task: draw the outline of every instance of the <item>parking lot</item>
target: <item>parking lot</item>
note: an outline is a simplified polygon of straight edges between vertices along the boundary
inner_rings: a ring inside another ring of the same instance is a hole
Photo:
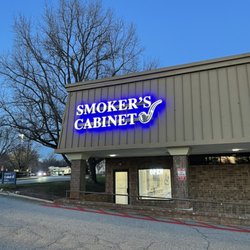
[[[168,220],[164,221],[140,217],[136,218],[135,215],[111,213],[103,210],[91,210],[81,209],[74,207],[61,207],[51,203],[43,203],[4,196],[0,196],[0,208],[1,212],[0,229],[0,248],[5,249],[117,249],[224,249],[249,249],[250,241],[250,233],[249,228],[243,227],[210,225],[177,220]]]

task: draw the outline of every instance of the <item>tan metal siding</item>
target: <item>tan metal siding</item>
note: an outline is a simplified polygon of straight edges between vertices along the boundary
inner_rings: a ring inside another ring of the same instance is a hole
[[[242,137],[242,132],[241,119],[239,103],[238,84],[237,74],[236,71],[236,67],[230,67],[232,68],[228,68],[228,81],[230,96],[230,103],[232,118],[233,134],[233,138]]]
[[[250,134],[250,103],[249,86],[249,82],[246,65],[237,66],[238,78],[239,96],[241,112],[242,124],[242,136],[244,137]]]
[[[129,145],[133,145],[135,142],[135,137],[136,131],[134,130],[129,129],[126,133],[127,133],[127,144]],[[134,82],[130,83],[132,84],[128,84],[128,92],[130,95],[134,95],[132,94],[136,93],[136,83]]]
[[[134,139],[135,137],[133,144],[132,142],[132,146],[134,144],[142,144],[142,134],[143,132],[141,127],[135,127],[134,134],[135,133]],[[137,82],[135,88],[136,92],[135,93],[129,93],[131,94],[135,94],[139,95],[143,93],[143,86],[144,82]],[[129,133],[133,133],[132,131],[129,131]]]
[[[106,144],[106,137],[107,137],[106,133],[98,133],[99,137],[99,145],[100,147],[104,147]],[[108,98],[108,94],[109,88],[100,88],[101,94],[102,99],[104,100]]]
[[[157,120],[158,126],[157,125],[158,131],[158,140],[160,144],[164,144],[166,142],[167,138],[167,130],[166,117],[168,116],[160,115],[159,116]],[[159,99],[165,99],[166,93],[166,78],[162,78],[158,80],[158,95]],[[166,103],[165,105],[167,105]]]
[[[71,93],[70,96],[69,101],[69,105],[68,116],[66,129],[65,140],[65,148],[72,148],[72,140],[73,132],[72,134],[73,123],[75,115],[75,110],[74,112],[75,106],[75,94],[77,93]]]
[[[139,143],[148,144],[152,143],[151,142],[152,137],[152,131],[151,129],[147,131],[147,130],[140,127],[141,135]],[[139,94],[143,96],[148,94],[149,93],[152,86],[152,84],[154,84],[153,87],[156,87],[156,82],[155,80],[151,81],[150,80],[148,81],[143,82],[142,87],[142,92]],[[157,124],[154,124],[154,128],[156,125]]]
[[[174,127],[175,133],[175,139],[177,142],[183,140],[184,136],[183,129],[184,128],[183,123],[183,103],[182,80],[182,76],[180,75],[181,76],[176,76],[174,79],[174,85],[175,103],[175,129]]]
[[[65,111],[63,117],[63,124],[60,132],[59,143],[58,142],[59,147],[63,148],[67,148],[65,147],[66,131],[66,126],[68,117],[69,103],[70,95],[69,93],[67,100],[66,106],[65,107]]]
[[[70,92],[68,103],[65,113],[65,122],[60,141],[59,149],[67,151],[72,149],[86,151],[96,150],[115,149],[154,147],[168,147],[172,146],[226,143],[232,141],[245,142],[250,140],[250,64],[235,65],[205,70],[198,72],[191,72],[136,82],[129,82],[112,86],[102,86],[98,88],[89,89]],[[142,96],[151,93],[158,98],[163,98],[166,102],[165,110],[156,118],[153,126],[146,129],[139,126],[131,127],[126,130],[123,128],[104,131],[106,132],[84,132],[84,134],[73,133],[73,125],[75,118],[76,106],[82,102],[87,103],[118,99],[137,96]]]
[[[231,135],[230,113],[229,100],[227,92],[227,80],[226,69],[219,69],[218,71],[217,69],[218,82],[218,86],[220,105],[221,109],[220,107],[221,129],[221,137],[222,139],[227,138],[232,138]]]
[[[207,140],[213,137],[212,127],[211,110],[211,97],[209,85],[209,76],[207,71],[205,71],[200,73],[200,88],[201,108],[201,115],[203,130],[203,140]]]
[[[120,129],[115,131],[116,133],[116,137],[114,139],[114,145],[120,145],[118,144],[127,145],[127,139],[128,135],[126,130],[122,132],[121,130],[120,132]],[[128,84],[123,84],[125,85],[120,85],[121,87],[120,89],[120,93],[117,93],[117,96],[122,96],[120,97],[124,98],[129,95],[128,88]]]
[[[193,133],[193,121],[192,102],[191,81],[191,76],[190,74],[186,74],[184,75],[183,76],[183,104],[184,122],[184,141],[192,141],[194,136]]]
[[[83,94],[83,92],[75,92],[73,93],[74,97],[73,99],[75,100],[74,102],[74,106],[76,106],[80,104],[82,100]],[[71,141],[72,148],[77,148],[79,145],[80,135],[79,137],[76,133],[72,133],[72,143]],[[75,114],[75,110],[74,113],[74,117],[73,121],[74,121],[76,117]]]
[[[211,117],[212,121],[213,137],[210,139],[214,140],[213,139],[217,140],[221,138],[221,118],[220,120],[221,115],[220,108],[219,89],[218,85],[217,72],[218,71],[214,70],[209,72],[210,85],[211,101],[211,112],[212,116]]]
[[[91,146],[91,147],[95,147],[99,146],[100,133],[91,133],[92,138],[91,143],[92,141]],[[102,90],[101,92],[102,89],[101,88],[97,88],[96,90],[95,88],[94,96],[94,100],[103,100],[103,98],[101,94]]]
[[[175,102],[174,83],[174,77],[168,77],[170,78],[166,78],[166,103],[166,115],[167,123],[166,121],[167,127],[166,125],[167,135],[167,141],[172,142],[174,142],[176,138],[175,131],[175,111],[174,113],[175,106]]]
[[[160,120],[156,119],[154,120],[154,124],[149,131],[150,139],[150,144],[154,145],[158,143],[159,143],[159,135],[158,137],[159,131],[159,121]],[[149,90],[151,93],[155,93],[159,98],[159,93],[158,89],[159,89],[158,83],[158,79],[155,79],[150,81]],[[145,94],[145,95],[149,93],[150,92],[144,93],[142,91],[142,95]],[[148,131],[146,130],[141,127],[141,129],[145,131],[144,133]],[[143,138],[143,133],[142,136]]]
[[[193,124],[194,140],[202,140],[203,135],[202,134],[202,124],[201,107],[200,88],[200,82],[199,73],[194,73],[192,74],[191,75],[191,79],[192,103],[192,111],[191,111],[193,114]]]

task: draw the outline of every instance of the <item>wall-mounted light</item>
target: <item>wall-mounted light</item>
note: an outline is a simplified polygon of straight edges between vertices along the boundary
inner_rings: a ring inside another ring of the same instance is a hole
[[[110,154],[109,157],[116,157],[118,155],[114,154]]]

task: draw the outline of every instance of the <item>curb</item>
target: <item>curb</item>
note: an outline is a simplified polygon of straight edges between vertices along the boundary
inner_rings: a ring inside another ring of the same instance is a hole
[[[23,195],[13,193],[9,192],[0,192],[0,195],[15,197],[20,198],[31,200],[43,202],[52,204],[55,202],[53,201],[47,200],[34,197]]]
[[[117,211],[122,211],[135,212],[139,214],[150,216],[164,217],[169,218],[174,218],[188,220],[188,219],[205,222],[214,223],[223,225],[228,224],[245,226],[250,227],[250,217],[246,217],[225,215],[221,214],[209,213],[203,213],[193,212],[189,210],[174,210],[155,207],[150,206],[144,207],[127,205],[125,206],[112,203],[99,202],[98,204],[95,202],[64,199],[55,200],[54,204],[62,205],[67,206],[85,207],[95,209],[109,209]]]
[[[150,216],[151,215],[145,215],[138,213],[134,213],[134,211],[130,211],[130,212],[119,210],[121,211],[114,211],[106,209],[100,208],[94,208],[96,209],[80,206],[82,207],[76,206],[71,206],[60,204],[55,203],[53,204],[44,204],[44,206],[54,208],[83,212],[87,213],[91,213],[110,216],[114,216],[118,217],[125,218],[154,222],[162,223],[179,225],[186,226],[194,228],[201,228],[218,230],[225,231],[242,233],[246,233],[250,234],[250,227],[243,227],[231,225],[217,225],[213,223],[208,223],[197,220],[192,220],[192,221],[184,219],[178,218]]]

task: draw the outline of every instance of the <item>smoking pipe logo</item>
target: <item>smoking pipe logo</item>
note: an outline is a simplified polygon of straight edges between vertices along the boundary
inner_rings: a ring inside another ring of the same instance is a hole
[[[155,110],[158,105],[162,103],[162,100],[160,99],[156,101],[150,106],[150,107],[148,111],[148,113],[144,112],[144,111],[140,113],[139,112],[138,118],[141,123],[145,124],[151,121],[152,118]]]
[[[76,115],[77,119],[75,120],[74,125],[75,130],[82,131],[92,129],[107,128],[112,127],[131,126],[135,125],[139,123],[143,125],[148,124],[152,121],[154,116],[155,116],[157,107],[163,103],[163,99],[159,99],[155,101],[153,100],[152,96],[148,95],[147,96],[141,97],[116,100],[108,101],[103,101],[98,103],[86,104],[81,104],[76,107]]]

